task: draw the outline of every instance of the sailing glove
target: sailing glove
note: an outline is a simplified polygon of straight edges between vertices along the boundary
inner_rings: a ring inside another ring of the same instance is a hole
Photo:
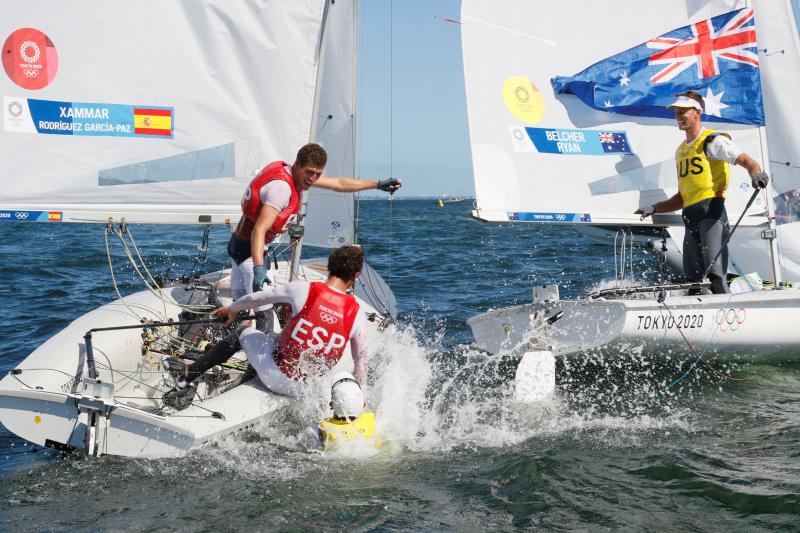
[[[638,209],[633,213],[636,214],[640,214],[640,220],[643,220],[652,215],[655,213],[655,209],[652,205],[650,206],[642,207]]]
[[[762,171],[752,175],[751,177],[752,183],[752,187],[757,190],[764,189],[767,185],[769,181],[769,177],[766,173]]]
[[[267,276],[267,272],[264,265],[258,265],[253,268],[253,292],[257,292],[261,290],[264,284],[271,285],[271,282]]]
[[[392,194],[401,187],[401,183],[398,179],[394,178],[388,178],[379,180],[376,189]]]

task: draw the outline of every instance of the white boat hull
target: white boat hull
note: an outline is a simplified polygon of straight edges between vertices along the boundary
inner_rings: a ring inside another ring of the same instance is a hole
[[[691,351],[689,342],[699,351],[707,348],[707,353],[723,359],[753,358],[762,359],[797,359],[800,355],[800,334],[797,329],[800,319],[800,291],[795,290],[747,292],[741,294],[667,297],[663,304],[652,299],[570,300],[527,304],[491,311],[467,320],[479,347],[494,353],[519,353],[532,349],[550,348],[558,356],[567,356],[601,350],[618,355],[631,354],[643,357],[662,357]],[[543,327],[543,320],[560,312],[564,314],[551,325]]]
[[[257,377],[212,397],[196,396],[192,405],[180,412],[159,411],[161,394],[170,387],[158,362],[142,355],[142,331],[138,329],[94,333],[92,343],[100,381],[114,385],[113,397],[105,402],[96,398],[88,398],[75,377],[82,372],[86,376],[86,352],[84,336],[89,329],[136,324],[138,320],[129,312],[154,320],[178,319],[181,307],[166,303],[149,291],[142,291],[103,306],[77,319],[34,351],[11,372],[0,380],[0,422],[13,433],[37,445],[68,450],[76,448],[99,454],[140,457],[163,457],[183,455],[216,439],[267,420],[271,414],[288,405],[289,398],[268,392]],[[185,303],[188,292],[179,286],[162,291],[177,301]],[[304,269],[306,280],[325,279],[325,271],[312,267]],[[336,369],[352,370],[352,359],[348,350]],[[285,262],[278,271],[278,283],[287,278]],[[375,312],[374,307],[359,299],[366,313]],[[95,417],[96,425],[88,422],[93,412],[103,412],[104,416]],[[219,279],[217,273],[205,277]],[[94,432],[87,440],[87,431]]]

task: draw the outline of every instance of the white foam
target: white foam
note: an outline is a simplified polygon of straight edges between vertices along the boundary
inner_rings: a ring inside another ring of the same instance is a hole
[[[285,479],[297,476],[298,461],[286,461],[287,454],[296,454],[300,462],[374,460],[375,456],[391,457],[403,453],[432,453],[460,448],[500,448],[514,445],[536,437],[584,440],[605,446],[635,446],[668,435],[670,431],[692,431],[690,411],[670,408],[669,398],[647,368],[624,385],[636,390],[621,391],[619,383],[601,381],[615,372],[625,371],[616,358],[606,363],[602,359],[591,362],[600,370],[599,383],[581,383],[583,366],[570,363],[562,368],[557,395],[531,406],[514,401],[513,364],[504,366],[503,355],[490,355],[471,346],[458,346],[444,354],[424,345],[413,327],[391,328],[370,338],[369,385],[366,396],[370,407],[376,414],[376,434],[384,443],[378,452],[370,444],[340,447],[337,451],[308,455],[300,439],[303,429],[314,420],[329,416],[329,382],[324,379],[312,380],[302,401],[296,403],[277,419],[266,422],[257,430],[259,439],[228,438],[207,453],[223,467],[251,472],[270,470],[269,477]]]

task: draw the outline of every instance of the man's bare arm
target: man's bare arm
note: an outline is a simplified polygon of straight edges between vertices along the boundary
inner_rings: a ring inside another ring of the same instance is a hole
[[[263,259],[265,242],[264,241],[265,234],[274,222],[279,212],[276,208],[268,204],[264,204],[260,211],[250,237],[251,245],[251,255],[254,267],[263,264]]]
[[[346,177],[321,176],[312,186],[339,192],[357,192],[372,189],[376,189],[378,185],[378,180],[357,179]]]
[[[672,212],[682,208],[683,206],[683,202],[680,193],[676,193],[675,195],[666,200],[653,204],[654,209],[655,209],[654,213],[661,213]]]
[[[757,173],[762,172],[762,168],[759,163],[747,154],[743,153],[736,158],[735,163],[736,165],[741,166],[746,169],[751,177]]]

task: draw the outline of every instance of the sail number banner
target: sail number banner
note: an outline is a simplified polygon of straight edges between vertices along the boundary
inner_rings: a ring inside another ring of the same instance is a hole
[[[106,136],[172,138],[174,129],[173,108],[156,106],[140,106],[121,104],[67,102],[10,97],[3,97],[4,131],[42,134],[61,135]]]
[[[580,155],[632,154],[625,131],[606,131],[571,129],[541,128],[529,127],[525,129],[537,150],[541,153]]]

